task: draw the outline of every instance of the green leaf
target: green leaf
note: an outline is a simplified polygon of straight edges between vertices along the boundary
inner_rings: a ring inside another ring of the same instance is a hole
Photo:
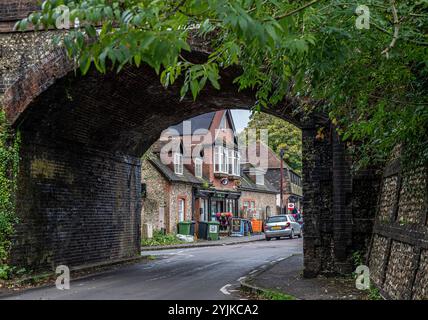
[[[197,94],[198,96],[199,88],[199,84],[197,80],[195,79],[193,79],[190,83],[190,87],[193,98],[193,100],[196,100]]]

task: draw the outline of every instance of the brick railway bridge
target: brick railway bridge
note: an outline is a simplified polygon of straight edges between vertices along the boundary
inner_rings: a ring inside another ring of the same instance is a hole
[[[21,131],[20,166],[17,200],[17,212],[19,220],[10,263],[51,269],[60,264],[74,266],[139,255],[140,243],[140,215],[141,207],[140,158],[144,152],[159,136],[163,129],[196,115],[225,108],[247,108],[255,102],[251,92],[238,92],[232,81],[236,75],[233,70],[222,72],[221,91],[207,88],[194,103],[190,98],[179,102],[178,86],[163,89],[154,71],[148,68],[127,67],[122,72],[102,75],[92,70],[85,76],[77,75],[62,49],[53,45],[51,40],[56,31],[24,32],[12,32],[14,23],[36,8],[34,0],[7,0],[0,3],[0,102],[13,129]],[[322,273],[350,272],[350,258],[354,250],[366,250],[370,241],[378,191],[379,180],[371,171],[352,176],[345,153],[345,147],[339,140],[327,118],[319,113],[308,116],[292,113],[292,105],[297,102],[290,99],[265,111],[295,124],[303,130],[303,184],[306,233],[304,239],[305,275],[312,276]],[[195,40],[192,44],[191,59],[204,59],[209,52],[205,43]],[[317,130],[323,126],[326,130],[324,139],[316,139]]]

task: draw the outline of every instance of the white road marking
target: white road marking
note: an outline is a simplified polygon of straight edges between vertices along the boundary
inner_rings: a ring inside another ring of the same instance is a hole
[[[244,276],[242,277],[241,277],[236,281],[241,282],[243,280],[244,280],[248,277]]]
[[[257,269],[253,270],[248,274],[253,274],[259,270]]]
[[[231,286],[231,284],[227,284],[220,289],[220,290],[222,293],[226,295],[230,295],[231,293],[226,289]]]

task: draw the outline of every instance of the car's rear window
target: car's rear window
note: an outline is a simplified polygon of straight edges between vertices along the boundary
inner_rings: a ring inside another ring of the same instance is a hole
[[[284,216],[276,216],[268,218],[267,223],[283,222],[287,222],[287,218]]]

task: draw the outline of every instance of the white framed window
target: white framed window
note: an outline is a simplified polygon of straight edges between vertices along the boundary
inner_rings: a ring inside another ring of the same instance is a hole
[[[199,178],[202,178],[202,172],[203,160],[200,158],[196,158],[195,161],[195,176]]]
[[[234,175],[235,171],[234,166],[235,166],[234,155],[234,150],[229,149],[228,152],[228,167],[227,169],[229,174]]]
[[[185,200],[181,198],[178,201],[178,214],[179,222],[181,222],[185,220]]]
[[[183,155],[180,153],[174,153],[174,170],[175,174],[183,175]]]
[[[221,172],[223,159],[223,147],[221,146],[215,146],[214,151],[214,172]]]
[[[223,161],[222,172],[224,173],[228,173],[229,159],[228,153],[228,149],[226,148],[224,148],[223,151]]]
[[[257,172],[256,175],[256,184],[259,185],[264,185],[264,174]]]
[[[238,151],[230,150],[229,155],[229,160],[230,164],[229,169],[230,167],[229,173],[232,175],[239,176],[240,174],[240,156]]]
[[[228,165],[229,161],[228,154],[228,150],[222,146],[216,146],[214,149],[214,172],[219,173],[228,173]]]

